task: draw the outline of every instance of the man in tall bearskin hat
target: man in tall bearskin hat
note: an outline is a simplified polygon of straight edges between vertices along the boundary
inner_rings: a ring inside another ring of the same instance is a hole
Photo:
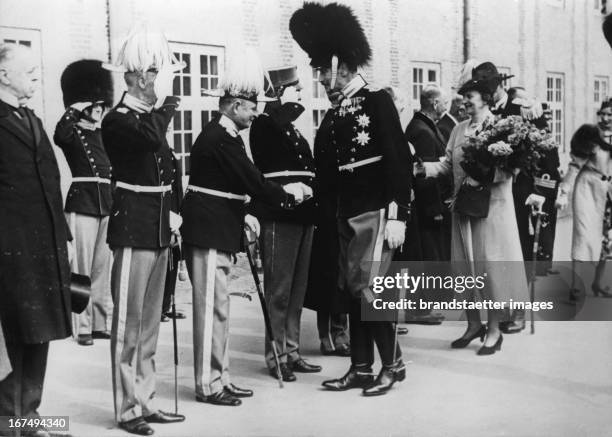
[[[385,90],[374,92],[366,87],[366,82],[356,70],[370,61],[371,51],[363,30],[350,8],[333,3],[326,6],[306,2],[303,7],[294,13],[290,21],[290,29],[294,38],[311,58],[311,65],[320,70],[320,81],[331,93],[339,95],[339,105],[333,109],[331,139],[337,155],[339,251],[339,286],[350,295],[349,311],[351,348],[351,367],[343,377],[322,383],[329,390],[344,390],[361,387],[365,396],[384,395],[394,383],[405,379],[405,367],[395,340],[393,323],[385,321],[361,321],[361,301],[372,297],[370,278],[385,274],[395,249],[403,243],[406,222],[409,212],[412,161],[392,99]],[[382,368],[375,380],[372,373],[374,360],[374,343],[381,354]]]
[[[272,329],[280,356],[282,378],[286,381],[295,381],[294,372],[310,373],[321,371],[321,367],[307,363],[300,354],[299,347],[300,321],[307,283],[313,234],[313,214],[314,200],[309,200],[293,210],[287,210],[255,199],[251,204],[251,210],[261,223],[261,243],[263,259],[265,295],[269,309]],[[307,140],[302,136],[293,123],[305,109],[299,102],[301,89],[295,65],[273,69],[268,71],[271,83],[270,95],[278,100],[267,103],[263,113],[254,120],[250,130],[250,148],[254,162],[267,179],[283,184],[299,181],[312,186],[314,178],[314,160]],[[276,378],[277,370],[270,344],[266,341],[265,359],[271,375]]]
[[[171,220],[172,192],[177,189],[174,156],[166,140],[166,131],[179,103],[179,98],[167,95],[172,83],[172,73],[182,66],[175,64],[168,42],[163,35],[144,26],[133,29],[119,52],[117,64],[109,67],[123,72],[127,89],[117,106],[112,109],[104,119],[102,125],[103,141],[112,165],[115,188],[108,232],[108,242],[114,253],[112,273],[112,289],[115,305],[112,324],[111,345],[115,415],[120,427],[131,433],[143,435],[154,434],[149,423],[165,423],[183,421],[185,416],[160,411],[155,404],[155,356],[161,316],[165,277],[169,259],[169,246],[176,237],[180,220]]]
[[[182,209],[184,221],[181,229],[187,266],[193,289],[194,351],[195,392],[197,401],[218,405],[237,406],[241,404],[241,398],[253,396],[253,391],[237,387],[231,382],[229,372],[229,297],[227,282],[233,255],[241,250],[244,223],[254,232],[259,233],[259,223],[252,215],[245,216],[245,203],[247,196],[281,210],[291,209],[305,198],[312,196],[312,190],[301,182],[292,182],[283,186],[265,177],[249,159],[239,132],[249,127],[257,115],[257,103],[264,90],[264,71],[254,51],[247,51],[231,58],[219,91],[219,116],[205,126],[192,147],[190,158],[190,177]]]
[[[104,110],[112,105],[112,82],[111,73],[102,67],[102,62],[95,60],[80,60],[69,65],[62,74],[61,84],[66,111],[57,124],[53,141],[62,149],[72,173],[72,183],[67,195],[65,212],[74,240],[75,250],[72,271],[91,277],[91,302],[83,313],[75,316],[74,330],[78,335],[78,344],[91,346],[93,338],[110,339],[110,326],[106,325],[111,313],[110,278],[111,252],[106,242],[109,215],[112,201],[111,188],[111,164],[103,146],[100,124]]]

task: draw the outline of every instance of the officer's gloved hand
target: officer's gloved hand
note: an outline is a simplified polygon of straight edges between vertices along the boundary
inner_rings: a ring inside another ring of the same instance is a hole
[[[76,102],[69,106],[72,108],[80,112],[84,111],[87,108],[91,106],[93,106],[93,102]]]
[[[304,184],[300,183],[291,183],[283,186],[283,189],[289,194],[293,195],[293,196],[295,200],[295,204],[298,205],[304,200],[304,191],[302,187],[302,186],[306,186]]]
[[[385,229],[384,233],[384,237],[390,249],[395,249],[400,246],[404,243],[406,225],[403,221],[395,220],[388,220]]]
[[[526,207],[527,206],[531,206],[532,210],[533,211],[537,213],[541,212],[542,211],[542,207],[545,202],[546,198],[543,196],[533,193],[528,196],[528,197],[525,202]]]
[[[258,238],[260,234],[260,226],[259,222],[256,217],[253,216],[249,214],[248,213],[245,217],[245,224],[251,231],[255,233]]]
[[[167,96],[172,96],[174,73],[170,65],[162,67],[158,72],[154,81],[154,88],[157,101],[154,107],[159,108],[163,104]]]

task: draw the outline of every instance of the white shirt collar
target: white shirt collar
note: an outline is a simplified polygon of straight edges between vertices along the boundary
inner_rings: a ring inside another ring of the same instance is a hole
[[[495,103],[495,109],[498,110],[505,107],[508,101],[508,97],[507,93],[504,93],[503,97]]]
[[[126,92],[125,92],[122,99],[122,103],[130,109],[136,112],[140,113],[151,112],[153,106],[148,104],[140,99]]]
[[[18,108],[23,105],[20,105],[18,99],[12,94],[4,90],[0,89],[0,100],[13,107],[14,108]]]
[[[367,85],[367,83],[361,75],[357,74],[341,91],[342,95],[346,98],[351,98],[359,91]]]
[[[234,121],[233,121],[228,117],[226,115],[222,114],[219,119],[219,124],[233,137],[237,137],[238,135],[239,130],[237,126]]]

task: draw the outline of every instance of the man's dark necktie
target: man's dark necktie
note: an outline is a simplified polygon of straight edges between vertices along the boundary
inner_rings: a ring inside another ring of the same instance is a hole
[[[16,111],[20,116],[22,122],[28,131],[32,130],[31,129],[31,126],[29,120],[27,112],[27,110],[24,106],[20,106]]]

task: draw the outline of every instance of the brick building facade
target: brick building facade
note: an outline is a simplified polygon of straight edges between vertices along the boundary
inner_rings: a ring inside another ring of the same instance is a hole
[[[601,35],[602,0],[343,0],[353,7],[364,27],[373,49],[373,62],[364,71],[365,78],[376,86],[392,85],[398,87],[407,106],[403,116],[404,122],[418,106],[418,94],[423,85],[434,82],[449,90],[454,86],[466,53],[477,60],[492,60],[503,72],[514,74],[509,84],[525,86],[529,93],[550,104],[554,114],[553,128],[564,152],[568,151],[570,134],[582,123],[595,120],[595,113],[601,99],[608,96],[612,71],[612,53]],[[301,0],[3,0],[0,4],[0,40],[17,41],[32,47],[39,58],[42,72],[42,91],[32,103],[50,132],[63,110],[59,80],[62,70],[69,62],[83,58],[107,59],[114,55],[133,21],[144,18],[163,27],[177,54],[190,65],[175,81],[175,91],[183,95],[183,104],[169,134],[176,151],[182,155],[185,169],[190,145],[215,110],[216,99],[200,96],[200,89],[214,87],[222,74],[225,60],[238,45],[246,44],[257,48],[266,66],[298,64],[303,86],[303,102],[308,110],[298,119],[298,126],[307,138],[311,139],[327,105],[305,55],[293,41],[288,30],[289,16],[302,4]],[[121,76],[116,76],[116,91],[118,96],[123,88]]]

